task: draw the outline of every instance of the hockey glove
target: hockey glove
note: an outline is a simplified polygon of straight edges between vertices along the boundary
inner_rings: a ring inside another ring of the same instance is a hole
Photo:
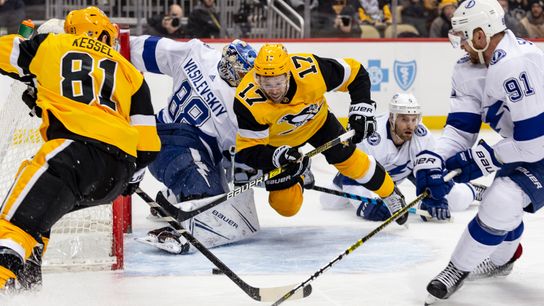
[[[277,168],[282,167],[280,166],[285,166],[291,163],[298,163],[302,159],[303,155],[298,148],[294,148],[288,145],[284,145],[275,149],[273,153],[272,160],[273,165]]]
[[[143,179],[145,172],[145,167],[141,169],[136,171],[133,175],[122,193],[123,196],[129,196],[136,192],[136,190],[139,186],[140,183]]]
[[[366,201],[362,201],[357,210],[356,215],[366,220],[375,221],[384,221],[392,216],[389,210],[386,205],[384,205],[383,201],[379,199],[370,199]]]
[[[427,190],[429,197],[436,200],[444,198],[449,193],[451,186],[443,181],[443,160],[439,155],[431,151],[425,150],[417,154],[414,169],[414,173],[416,177],[416,192],[418,195]]]
[[[445,220],[450,218],[450,213],[447,199],[445,198],[438,199],[438,200],[427,197],[427,198],[423,199],[420,205],[420,209],[427,210],[432,217],[439,220]],[[428,221],[426,217],[421,216],[422,221]]]
[[[310,160],[308,156],[304,156],[301,162],[297,163],[292,163],[286,166],[283,171],[279,174],[270,178],[265,181],[265,187],[267,191],[273,191],[282,190],[290,187],[298,183],[303,184],[303,180],[302,175],[309,169],[310,165]]]
[[[477,178],[490,174],[501,168],[502,164],[496,158],[493,150],[483,139],[479,141],[477,146],[462,152],[458,153],[450,158],[446,162],[446,167],[448,170],[461,169],[461,173],[453,178],[454,182],[465,183]]]
[[[21,97],[24,103],[29,107],[31,111],[29,114],[31,116],[36,116],[39,118],[43,117],[42,116],[42,111],[40,107],[38,107],[36,102],[37,100],[37,96],[36,91],[34,87],[28,86],[26,90],[22,93],[22,97]]]
[[[351,107],[350,105],[348,124],[349,122],[348,129],[354,130],[355,134],[352,138],[353,143],[358,143],[373,134],[376,130],[376,120],[375,118],[376,104],[373,100],[371,103],[356,103],[356,105],[353,101]]]

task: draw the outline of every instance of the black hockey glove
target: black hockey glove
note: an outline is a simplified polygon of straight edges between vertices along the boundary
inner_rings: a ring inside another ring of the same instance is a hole
[[[41,118],[42,114],[42,112],[41,108],[37,106],[36,99],[37,101],[37,96],[36,91],[34,87],[28,86],[26,90],[22,93],[22,99],[25,104],[29,107],[31,111],[29,114],[31,116],[36,116],[40,118]]]
[[[355,131],[355,135],[352,139],[353,143],[358,143],[373,134],[376,130],[376,121],[375,116],[376,104],[373,100],[371,103],[363,103],[351,104],[349,112],[349,122],[348,129],[351,129]]]
[[[285,166],[291,163],[297,163],[301,161],[303,154],[296,148],[286,145],[284,145],[277,148],[274,152],[272,158],[272,162],[275,167],[278,168],[282,166]]]
[[[145,168],[138,170],[133,174],[133,175],[122,193],[123,196],[129,196],[135,193],[139,186],[139,184],[143,179],[145,172]]]
[[[303,179],[302,175],[309,169],[310,165],[310,160],[308,156],[304,156],[300,162],[296,163],[291,163],[287,165],[281,173],[265,181],[265,187],[267,191],[273,191],[285,189],[290,187],[298,183],[303,184]]]

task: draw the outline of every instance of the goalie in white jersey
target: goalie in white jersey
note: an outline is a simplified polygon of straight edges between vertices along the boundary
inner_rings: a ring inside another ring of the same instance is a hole
[[[406,178],[415,184],[415,177],[413,173],[414,164],[417,154],[424,150],[434,148],[435,140],[427,128],[421,121],[421,106],[414,95],[409,93],[397,93],[392,98],[389,104],[389,112],[377,117],[377,129],[375,133],[361,142],[357,146],[368,154],[374,156],[379,163],[385,168],[397,185],[401,184]],[[350,200],[326,193],[321,195],[321,204],[324,209],[340,209],[346,207],[349,201],[356,208],[357,216],[373,221],[384,221],[392,215],[376,194],[370,191],[357,182],[338,173],[331,184],[334,189],[368,198],[368,200]],[[474,200],[478,199],[484,189],[481,185],[476,186],[470,183],[456,184],[451,183],[452,191],[447,195],[447,199],[450,204],[455,204],[450,208],[454,211],[460,211],[466,209]],[[425,209],[425,201],[420,208]]]
[[[143,71],[168,75],[173,78],[173,91],[166,106],[156,114],[157,129],[162,142],[161,150],[155,162],[149,166],[150,173],[168,188],[157,195],[157,201],[169,201],[184,210],[192,210],[208,202],[210,197],[228,192],[225,168],[225,157],[232,158],[228,153],[234,145],[237,129],[237,122],[232,107],[236,87],[247,71],[252,68],[256,53],[254,49],[243,41],[236,40],[224,47],[222,53],[196,39],[185,42],[178,42],[170,39],[151,36],[140,36],[130,38],[131,61],[137,68]],[[259,228],[252,191],[248,191],[217,206],[183,223],[188,230],[207,247],[211,247],[237,241],[253,235]],[[169,227],[165,227],[149,232],[148,236],[138,240],[172,253],[186,253],[191,246],[183,238]]]
[[[541,121],[544,116],[544,53],[532,43],[516,37],[504,24],[504,10],[495,0],[467,0],[457,9],[453,16],[450,40],[454,46],[459,46],[469,54],[456,64],[452,80],[451,108],[439,147],[433,152],[427,151],[418,156],[417,182],[418,192],[428,189],[432,199],[440,199],[446,190],[442,175],[444,166],[447,170],[461,169],[462,173],[453,179],[458,182],[464,182],[496,172],[492,183],[484,194],[476,216],[468,225],[461,237],[446,268],[428,284],[427,290],[430,294],[426,304],[450,297],[463,283],[472,274],[475,278],[509,274],[522,251],[520,241],[523,231],[523,212],[535,212],[544,205],[544,126]],[[504,138],[492,146],[481,141],[475,146],[482,121],[487,123]],[[437,201],[432,205],[441,210],[448,210],[447,203]]]

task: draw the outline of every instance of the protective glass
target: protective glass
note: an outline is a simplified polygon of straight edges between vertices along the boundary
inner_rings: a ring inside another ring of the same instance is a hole
[[[462,31],[455,31],[452,29],[450,29],[448,33],[448,37],[451,44],[452,44],[453,48],[460,48],[462,44],[464,44],[467,40],[467,38]]]

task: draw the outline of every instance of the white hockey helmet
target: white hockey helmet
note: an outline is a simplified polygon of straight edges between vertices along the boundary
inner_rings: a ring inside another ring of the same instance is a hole
[[[488,41],[492,36],[505,30],[506,28],[503,9],[497,0],[465,0],[456,10],[451,20],[452,28],[450,31],[450,41],[454,47],[458,47],[461,45],[462,41],[466,39],[473,48],[472,43],[474,29],[481,28],[486,35]]]
[[[389,104],[389,112],[392,114],[406,114],[421,115],[421,107],[414,95],[410,93],[396,93],[392,98]]]
[[[48,20],[38,27],[37,32],[38,34],[53,33],[58,34],[65,33],[64,30],[64,20],[53,18]]]

